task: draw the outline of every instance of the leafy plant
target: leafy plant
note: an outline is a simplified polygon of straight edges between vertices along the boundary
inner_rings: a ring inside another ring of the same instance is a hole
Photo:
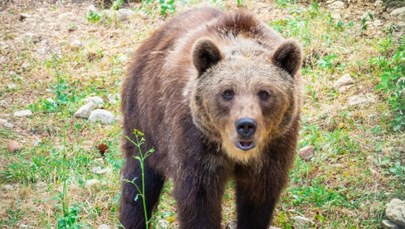
[[[123,5],[124,1],[125,0],[114,0],[111,7],[112,10],[117,10]]]
[[[134,198],[135,201],[138,201],[140,197],[142,200],[143,207],[144,211],[145,223],[147,229],[149,224],[151,220],[150,218],[149,220],[147,213],[147,209],[145,193],[145,178],[144,174],[145,170],[145,160],[151,155],[155,152],[154,148],[148,149],[147,152],[143,152],[142,147],[142,146],[145,142],[144,135],[140,130],[134,129],[133,133],[135,137],[135,141],[131,140],[127,135],[126,139],[136,146],[138,154],[139,155],[132,157],[135,159],[139,161],[141,170],[141,187],[135,182],[138,177],[135,177],[135,178],[131,180],[126,179],[123,181],[133,184],[136,188],[138,192],[138,193]]]
[[[101,14],[98,12],[93,10],[89,10],[86,16],[86,19],[89,21],[95,23],[93,22],[98,22],[101,18]]]
[[[176,11],[176,8],[174,0],[159,0],[160,10],[160,14],[164,16],[166,16],[168,13],[172,13]]]
[[[399,46],[392,56],[389,58],[382,56],[375,58],[371,59],[371,63],[378,66],[382,71],[380,75],[380,82],[377,86],[377,89],[386,92],[388,100],[394,114],[393,121],[392,119],[393,130],[396,131],[405,130],[405,36],[403,36]],[[383,43],[386,45],[386,42]]]

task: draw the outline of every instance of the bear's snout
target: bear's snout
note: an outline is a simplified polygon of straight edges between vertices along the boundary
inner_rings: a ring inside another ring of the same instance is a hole
[[[256,131],[256,125],[257,127],[255,120],[254,120],[250,118],[242,118],[237,121],[236,122],[235,124],[237,132],[241,137],[246,138],[251,138],[254,134]]]

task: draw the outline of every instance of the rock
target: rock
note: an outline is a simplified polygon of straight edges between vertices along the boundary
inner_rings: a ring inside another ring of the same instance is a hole
[[[114,123],[115,119],[114,115],[110,112],[106,110],[100,109],[96,109],[90,113],[89,120],[92,122],[100,122],[104,124],[110,124]]]
[[[30,42],[34,43],[34,44],[39,42],[40,40],[41,42],[42,37],[39,35],[29,32],[28,32],[24,34],[24,41],[26,42]]]
[[[16,111],[14,114],[15,117],[23,117],[32,116],[32,112],[29,110],[23,110],[19,111]]]
[[[300,216],[295,216],[294,218],[293,216],[294,223],[293,225],[295,229],[300,229],[309,228],[309,226],[312,222],[308,219],[304,217]]]
[[[87,13],[92,12],[98,11],[97,10],[97,8],[93,5],[89,5],[87,8]]]
[[[383,5],[383,1],[381,0],[376,0],[374,4],[375,7],[382,7]]]
[[[8,122],[2,125],[2,126],[7,129],[11,129],[15,126],[11,123],[8,123]]]
[[[91,180],[87,180],[85,184],[86,187],[90,187],[100,183],[101,182],[97,179],[89,179]]]
[[[133,11],[129,9],[119,9],[117,12],[117,16],[120,21],[125,21],[130,17],[133,15],[134,15],[134,11]]]
[[[8,151],[11,153],[16,153],[22,150],[23,148],[23,146],[19,143],[15,141],[10,141],[8,144]]]
[[[169,228],[169,223],[168,221],[164,219],[160,219],[159,221],[158,219],[158,228],[164,229]]]
[[[83,100],[87,103],[92,103],[98,106],[96,107],[98,108],[102,108],[104,106],[104,102],[102,98],[98,96],[91,96],[93,97],[89,97]]]
[[[0,65],[6,63],[7,60],[5,56],[0,56]]]
[[[2,187],[3,189],[8,191],[13,190],[13,186],[9,184],[7,184]]]
[[[386,206],[386,211],[385,209],[386,216],[390,221],[395,223],[396,224],[401,226],[405,226],[405,201],[403,201],[399,199],[392,199]]]
[[[313,157],[314,153],[314,147],[310,145],[309,146],[303,147],[299,152],[300,155],[303,160],[308,161]]]
[[[378,28],[383,25],[382,21],[380,20],[374,20],[373,22],[373,26]]]
[[[0,126],[4,126],[4,123],[5,125],[8,121],[5,119],[0,119]]]
[[[7,85],[7,87],[10,91],[11,90],[16,88],[16,84],[12,83],[11,83]]]
[[[87,103],[79,108],[79,110],[75,112],[74,117],[77,118],[85,118],[85,119],[89,118],[90,115],[92,111],[94,111],[97,107],[97,105],[93,103]]]
[[[105,224],[101,224],[100,227],[99,225],[97,229],[111,229],[111,227],[109,225]]]
[[[98,174],[103,174],[112,172],[113,171],[109,168],[105,168],[103,169],[99,167],[95,167],[91,169],[91,172]]]
[[[335,1],[331,3],[331,5],[330,3],[328,7],[332,9],[343,9],[345,7],[345,3],[341,1]]]
[[[76,50],[80,49],[83,45],[81,41],[77,39],[75,40],[73,40],[69,45],[72,49]]]
[[[400,7],[402,8],[398,8],[394,10],[390,13],[391,16],[398,17],[405,17],[405,7]]]
[[[387,229],[399,229],[399,227],[394,223],[388,220],[383,220],[382,223],[382,228]]]
[[[228,223],[225,228],[226,229],[236,229],[237,227],[237,222],[235,221],[231,221],[233,222]]]
[[[351,74],[345,74],[336,81],[333,86],[334,86],[335,89],[338,90],[342,87],[344,86],[353,84],[354,82],[350,75]]]
[[[348,105],[350,106],[363,105],[375,102],[375,99],[373,97],[369,97],[362,95],[355,95],[350,97],[349,97],[347,101]]]

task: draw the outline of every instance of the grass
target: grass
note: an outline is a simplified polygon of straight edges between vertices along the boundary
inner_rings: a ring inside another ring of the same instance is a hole
[[[108,126],[73,118],[73,114],[83,103],[84,98],[97,95],[104,98],[106,109],[119,116],[119,93],[127,62],[136,47],[175,10],[180,12],[184,5],[191,6],[197,2],[161,1],[156,4],[130,5],[135,13],[131,20],[122,22],[113,18],[96,20],[85,13],[87,5],[64,4],[43,6],[48,15],[42,20],[46,23],[31,30],[31,21],[17,22],[10,16],[25,12],[35,14],[35,9],[9,7],[0,17],[5,23],[0,26],[5,32],[0,37],[10,47],[0,48],[0,55],[7,57],[0,67],[0,117],[14,124],[13,129],[0,129],[0,227],[13,228],[26,225],[36,228],[80,228],[97,227],[102,224],[119,227],[117,218],[120,190],[120,168],[123,162],[119,146],[121,137],[120,121]],[[384,217],[384,206],[393,197],[405,199],[403,183],[405,179],[404,150],[402,140],[405,136],[401,130],[394,131],[392,121],[399,111],[392,106],[390,93],[379,88],[381,76],[401,63],[397,56],[402,43],[393,26],[386,25],[383,30],[373,28],[367,21],[373,20],[368,16],[364,18],[351,17],[336,20],[330,12],[316,4],[298,5],[293,1],[277,1],[275,5],[270,4],[266,6],[275,17],[264,22],[287,37],[292,37],[302,42],[305,53],[305,64],[302,71],[305,82],[305,92],[301,135],[299,147],[314,146],[315,154],[309,162],[298,157],[290,174],[290,183],[277,207],[274,225],[283,228],[292,228],[295,215],[309,218],[314,223],[310,227],[331,228],[378,228]],[[165,186],[159,207],[151,224],[161,227],[177,228],[175,202],[170,193],[172,185],[169,181]],[[229,183],[224,197],[223,210],[224,223],[235,219],[233,184]],[[212,1],[208,3],[226,10],[243,6],[253,12],[260,7],[254,1]],[[374,103],[353,107],[347,105],[347,98],[356,94],[372,95],[377,99]],[[331,86],[343,74],[350,74],[356,83],[344,92],[339,92]],[[60,15],[67,12],[74,12],[75,17],[57,20],[60,29],[51,34],[47,32],[48,24],[53,22],[51,14]],[[10,140],[16,140],[25,147],[21,152],[13,154],[7,151],[7,145]],[[27,30],[44,36],[37,43],[21,39]],[[22,118],[12,117],[14,111],[30,108],[34,116]],[[75,39],[79,39],[83,45],[74,49],[68,44]],[[44,39],[51,50],[42,55]],[[99,147],[100,143],[108,148],[102,156]],[[166,16],[161,16],[162,4],[166,4]],[[17,88],[9,89],[6,85],[15,83]],[[268,18],[266,13],[261,13],[259,17]]]

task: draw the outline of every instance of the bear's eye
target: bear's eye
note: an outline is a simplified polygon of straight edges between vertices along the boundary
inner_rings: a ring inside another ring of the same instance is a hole
[[[234,95],[234,91],[232,90],[227,90],[223,91],[222,95],[224,99],[230,101],[228,100],[232,100]]]
[[[265,91],[259,91],[258,95],[260,99],[264,101],[268,100],[270,96],[269,92]]]

